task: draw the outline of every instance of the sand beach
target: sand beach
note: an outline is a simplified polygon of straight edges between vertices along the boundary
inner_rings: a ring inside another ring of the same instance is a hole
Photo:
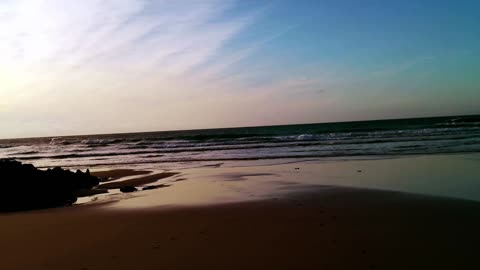
[[[416,173],[421,176],[421,168],[433,160],[436,165],[441,160],[461,160],[465,169],[476,162],[476,156],[444,156],[332,163],[296,163],[271,166],[224,168],[200,168],[163,178],[157,173],[149,173],[159,177],[157,182],[170,185],[165,188],[138,192],[131,194],[100,194],[97,200],[68,207],[4,214],[0,214],[0,237],[3,246],[0,269],[190,269],[194,268],[225,269],[473,269],[480,265],[476,256],[479,241],[480,203],[472,200],[434,195],[416,194],[412,192],[379,190],[365,187],[351,187],[328,184],[329,179],[339,179],[348,175],[360,179],[374,167],[384,167],[388,164],[402,168],[413,162],[417,165]],[[110,172],[118,182],[124,177],[139,177],[129,170]],[[307,182],[313,178],[320,184],[312,185]],[[140,176],[140,183],[145,185],[145,176]],[[104,170],[99,170],[104,177],[110,175]],[[472,157],[471,164],[465,160]]]

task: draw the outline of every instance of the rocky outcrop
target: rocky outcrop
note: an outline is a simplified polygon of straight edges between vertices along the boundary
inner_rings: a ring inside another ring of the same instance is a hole
[[[29,164],[23,164],[17,161],[8,159],[0,160],[0,211],[14,211],[62,206],[73,204],[77,199],[77,194],[81,191],[89,190],[99,184],[99,179],[91,175],[89,171],[83,172],[78,170],[75,172],[59,168],[55,168],[46,170],[40,170]]]
[[[132,186],[124,186],[120,188],[120,191],[124,193],[129,193],[137,191],[137,188],[136,188]]]

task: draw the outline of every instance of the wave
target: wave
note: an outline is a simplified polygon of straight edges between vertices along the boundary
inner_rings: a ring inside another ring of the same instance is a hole
[[[311,148],[315,151],[333,152],[361,150],[364,154],[371,153],[388,154],[390,151],[395,152],[402,151],[406,153],[410,151],[425,148],[438,149],[442,147],[460,147],[467,145],[480,148],[480,140],[473,140],[469,137],[454,136],[449,138],[441,137],[424,137],[420,140],[417,138],[398,138],[394,140],[377,138],[369,139],[362,139],[338,141],[326,141],[322,142],[314,141],[263,144],[230,146],[226,145],[216,145],[208,147],[196,147],[166,148],[160,149],[152,148],[139,151],[121,151],[117,149],[107,152],[90,152],[86,151],[53,155],[28,155],[22,156],[20,152],[10,155],[22,160],[57,159],[70,159],[102,157],[131,156],[147,155],[142,158],[149,158],[179,154],[207,153],[211,155],[217,153],[226,156],[234,154],[247,154],[253,156],[257,154],[256,152],[247,152],[253,150],[258,150],[267,151],[274,154],[280,151],[274,149],[282,148],[282,151],[293,152],[305,152],[305,149]],[[459,149],[451,149],[452,152]],[[465,139],[472,141],[465,142]]]
[[[72,144],[72,142],[62,139],[64,138],[58,137],[54,137],[56,138],[51,138],[50,143],[49,141],[49,145],[68,145]]]
[[[445,130],[435,129],[427,130],[409,132],[408,131],[382,132],[345,133],[337,134],[330,134],[322,135],[308,134],[281,136],[277,136],[268,138],[264,137],[260,139],[254,137],[249,140],[212,141],[208,142],[176,141],[158,141],[142,142],[138,144],[123,144],[122,149],[176,149],[189,148],[193,149],[201,147],[231,146],[235,146],[247,148],[246,145],[255,145],[262,144],[266,145],[273,144],[286,143],[296,144],[301,147],[303,143],[315,143],[319,145],[362,143],[371,143],[390,142],[410,140],[433,140],[460,139],[469,138],[476,135],[480,136],[480,129],[476,133],[471,130]]]
[[[67,159],[76,158],[95,157],[99,157],[120,156],[131,155],[148,154],[152,152],[150,151],[146,151],[142,152],[117,152],[95,153],[90,153],[82,154],[72,153],[56,155],[52,155],[22,156],[16,156],[14,157],[20,160],[28,160],[49,159]]]
[[[17,155],[24,155],[37,154],[41,152],[37,151],[26,151],[24,152],[17,152],[9,154],[10,156]]]
[[[445,151],[436,151],[428,152],[418,151],[406,153],[393,151],[389,154],[381,153],[349,153],[349,152],[325,154],[314,154],[292,155],[263,156],[247,157],[230,157],[208,158],[182,158],[174,159],[152,160],[147,159],[118,161],[119,160],[106,160],[106,162],[68,163],[58,164],[55,166],[66,167],[79,167],[88,166],[90,167],[105,166],[134,165],[145,164],[149,164],[190,163],[215,162],[242,161],[276,160],[302,160],[306,159],[313,160],[354,160],[394,158],[398,157],[416,155],[452,154],[452,152],[444,150]],[[467,150],[462,153],[478,153],[480,149],[475,150]],[[52,166],[37,166],[40,168],[47,168]]]
[[[110,144],[123,143],[124,141],[124,139],[84,139],[86,140],[82,140],[81,143],[90,147],[98,147],[112,145]]]
[[[444,153],[480,152],[480,116],[476,117],[458,117],[426,119],[376,121],[284,126],[188,131],[83,136],[9,140],[0,141],[0,157],[15,157],[21,160],[29,160],[38,164],[77,163],[93,164],[99,162],[118,164],[118,162],[146,163],[171,162],[178,159],[184,162],[236,160],[246,160],[313,157],[318,158],[341,156],[372,156]]]
[[[436,125],[434,126],[449,127],[480,127],[480,116],[470,116],[466,117],[462,117],[452,118],[442,122],[434,124]]]
[[[283,141],[308,141],[313,140],[324,139],[326,136],[323,134],[302,134],[298,135],[294,135],[280,136],[276,136],[271,139],[275,139]]]
[[[0,145],[0,149],[5,149],[14,147],[15,146],[9,145]]]

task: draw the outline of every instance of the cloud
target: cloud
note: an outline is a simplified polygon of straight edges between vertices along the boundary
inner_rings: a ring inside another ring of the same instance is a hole
[[[143,131],[290,123],[328,120],[328,115],[321,113],[326,110],[338,110],[338,84],[343,84],[346,79],[314,61],[290,65],[280,57],[252,57],[281,43],[284,34],[299,26],[291,23],[272,28],[264,23],[268,31],[252,31],[242,37],[245,31],[252,30],[265,13],[255,4],[235,10],[238,0],[155,0],[89,0],[75,1],[53,0],[20,0],[16,1],[0,1],[0,107],[0,137],[35,136]]]
[[[159,105],[157,101],[170,102],[187,99],[198,89],[210,86],[205,76],[196,75],[203,70],[209,70],[209,77],[220,76],[221,71],[248,54],[253,48],[240,49],[235,59],[223,62],[213,59],[221,57],[221,48],[255,21],[258,12],[251,11],[225,16],[234,6],[236,1],[222,0],[184,1],[101,0],[67,1],[57,0],[0,1],[0,98],[8,109],[3,109],[0,118],[12,122],[12,127],[30,117],[49,124],[52,118],[72,118],[79,113],[84,120],[75,120],[80,126],[92,121],[111,121],[115,112],[146,116],[138,111],[139,106],[149,112]],[[16,117],[21,109],[22,119]],[[216,66],[208,67],[211,62],[216,62]],[[100,109],[108,113],[98,115]]]
[[[174,1],[100,0],[71,1],[53,0],[34,0],[30,1],[7,2],[0,10],[0,29],[1,53],[3,64],[26,68],[43,67],[47,64],[62,70],[77,67],[96,65],[100,67],[130,67],[138,69],[161,68],[162,73],[176,75],[204,62],[227,41],[248,24],[251,18],[246,16],[225,20],[219,18],[233,4],[229,1]]]

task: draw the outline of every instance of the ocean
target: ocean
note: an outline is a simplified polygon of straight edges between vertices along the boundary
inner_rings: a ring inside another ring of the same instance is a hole
[[[197,166],[216,166],[226,162],[264,161],[273,162],[284,162],[288,160],[339,160],[389,158],[398,156],[480,152],[480,115],[466,116],[367,121],[292,125],[195,130],[118,134],[91,135],[0,140],[0,158],[12,158],[44,168],[58,166],[69,168],[139,166],[166,168],[177,168]]]

